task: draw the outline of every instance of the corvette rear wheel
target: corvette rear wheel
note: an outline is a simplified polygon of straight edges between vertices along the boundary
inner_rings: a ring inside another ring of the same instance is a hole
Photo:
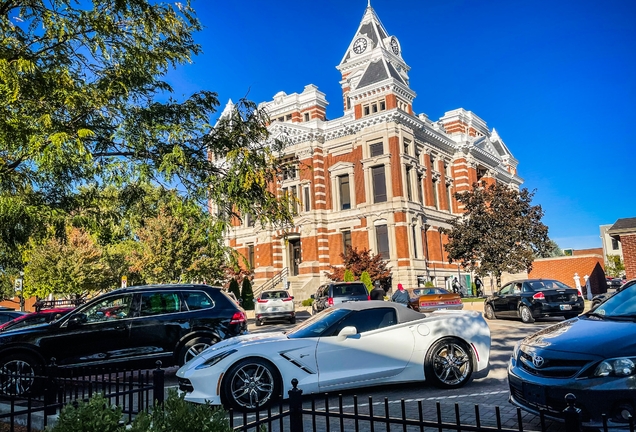
[[[455,338],[447,338],[435,342],[428,352],[426,358],[424,367],[426,379],[438,388],[457,388],[462,386],[470,381],[474,367],[473,366],[473,357],[466,343]]]
[[[265,408],[280,396],[281,388],[279,373],[271,363],[261,359],[246,359],[231,367],[224,380],[223,387],[226,402],[233,408],[242,411],[251,411]]]

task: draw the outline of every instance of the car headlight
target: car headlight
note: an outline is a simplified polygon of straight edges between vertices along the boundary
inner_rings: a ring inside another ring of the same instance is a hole
[[[235,349],[222,352],[211,357],[204,362],[194,368],[197,370],[204,369],[213,366],[225,358],[234,353],[238,351]]]
[[[521,341],[519,341],[515,344],[511,357],[511,359],[514,363],[518,357],[519,352],[521,344]]]
[[[636,374],[636,358],[621,357],[621,358],[608,359],[600,363],[597,367],[594,373],[594,376],[599,377],[611,376],[622,377],[630,376]]]

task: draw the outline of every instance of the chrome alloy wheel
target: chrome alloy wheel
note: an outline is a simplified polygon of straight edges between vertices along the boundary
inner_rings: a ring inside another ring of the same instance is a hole
[[[260,363],[246,363],[236,370],[232,375],[229,383],[231,396],[237,405],[249,409],[254,409],[264,405],[274,396],[275,380],[273,375],[269,368]]]
[[[7,361],[0,370],[0,393],[6,395],[22,395],[27,393],[32,389],[35,379],[35,372],[32,365],[28,362],[18,359]]]
[[[207,341],[200,341],[188,346],[184,356],[184,364],[190,360],[203,351],[212,345],[212,344]]]
[[[436,377],[444,386],[455,386],[459,385],[468,379],[472,371],[472,367],[470,353],[466,352],[463,346],[450,340],[449,342],[439,345],[433,355],[433,370]]]

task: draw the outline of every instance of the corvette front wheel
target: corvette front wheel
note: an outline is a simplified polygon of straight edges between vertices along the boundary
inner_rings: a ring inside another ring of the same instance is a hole
[[[276,368],[270,362],[260,359],[246,359],[231,367],[225,377],[223,385],[226,402],[233,408],[240,411],[251,411],[265,408],[280,397],[281,387],[279,374]]]
[[[437,387],[442,388],[457,388],[462,386],[470,381],[474,367],[473,364],[473,357],[466,343],[456,338],[447,338],[435,342],[428,352],[426,358],[424,367],[426,380],[430,382]]]

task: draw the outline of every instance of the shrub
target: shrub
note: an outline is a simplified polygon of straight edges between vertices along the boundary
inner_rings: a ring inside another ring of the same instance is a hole
[[[373,283],[369,274],[367,271],[363,271],[360,276],[360,281],[364,283],[366,287],[369,292],[373,289]]]
[[[424,287],[434,287],[434,285],[432,281],[427,281],[424,285]]]
[[[343,278],[345,282],[350,282],[355,281],[355,277],[352,271],[348,269],[344,271],[344,278]]]
[[[130,426],[126,427],[122,419],[122,409],[118,407],[112,407],[102,394],[96,394],[86,402],[80,401],[76,406],[69,404],[63,408],[55,425],[46,429],[49,432],[196,432],[232,432],[229,421],[227,412],[221,408],[213,408],[208,404],[193,404],[185,401],[184,395],[178,395],[176,389],[168,389],[168,395],[163,406],[154,406],[150,412],[145,411],[137,415]]]
[[[313,305],[314,299],[310,298],[302,301],[302,306],[308,307]]]
[[[234,293],[237,299],[241,299],[241,295],[239,285],[236,279],[232,278],[229,285],[228,291]]]
[[[254,310],[254,297],[253,292],[252,285],[248,277],[244,277],[241,290],[242,306],[245,310]]]

